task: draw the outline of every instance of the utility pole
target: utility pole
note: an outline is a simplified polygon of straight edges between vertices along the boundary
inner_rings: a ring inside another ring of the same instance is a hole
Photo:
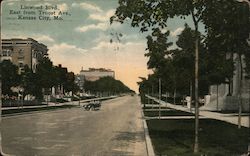
[[[0,156],[1,156],[5,155],[3,154],[2,145],[2,133],[1,135],[2,129],[2,76],[0,71]],[[2,19],[1,21],[2,15],[1,4],[2,0],[0,0],[0,33],[1,31],[1,25],[2,23],[1,24]],[[0,35],[0,59],[1,59],[2,53],[2,44],[1,33]],[[1,63],[1,60],[0,61]]]
[[[160,105],[161,97],[161,78],[159,78],[159,120],[161,117],[161,103]]]
[[[194,153],[198,153],[199,151],[199,95],[198,91],[199,91],[198,83],[199,79],[198,75],[199,71],[199,44],[198,27],[198,22],[199,21],[195,20],[194,14],[193,17],[195,28],[195,39],[196,37],[195,44],[195,138],[194,149]]]

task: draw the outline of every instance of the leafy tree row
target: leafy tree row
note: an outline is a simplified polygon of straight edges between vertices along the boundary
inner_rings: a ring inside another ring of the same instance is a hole
[[[64,89],[66,93],[67,92],[71,91],[75,92],[79,89],[78,88],[74,82],[75,77],[73,72],[67,72],[67,68],[63,68],[60,66],[53,66],[53,65],[49,58],[45,57],[46,58],[42,59],[38,65],[35,73],[26,65],[24,66],[24,70],[25,71],[20,74],[18,72],[18,67],[8,60],[5,60],[0,63],[0,70],[2,77],[2,89],[3,95],[7,95],[11,96],[17,94],[10,88],[15,87],[19,87],[23,88],[23,92],[24,96],[29,94],[34,96],[38,99],[41,99],[44,94],[50,94],[51,92],[50,90],[52,87],[63,86]]]
[[[132,27],[139,27],[142,32],[148,32],[152,34],[147,37],[148,43],[148,51],[150,52],[145,55],[149,57],[148,68],[153,69],[154,74],[147,79],[143,79],[139,83],[141,92],[146,93],[150,83],[155,83],[154,78],[160,78],[164,80],[167,89],[176,92],[180,88],[179,92],[186,92],[188,84],[195,90],[195,136],[194,151],[196,154],[199,150],[198,138],[199,120],[198,97],[203,94],[201,88],[210,84],[231,83],[234,72],[233,63],[236,55],[239,62],[239,67],[241,72],[239,76],[242,81],[243,73],[243,58],[249,62],[250,48],[247,39],[249,38],[250,30],[250,11],[248,3],[241,3],[235,0],[157,0],[119,0],[119,5],[116,10],[115,15],[110,19],[111,23],[115,21],[122,23],[127,22],[130,18]],[[188,17],[192,19],[194,30],[190,29],[186,26],[177,43],[178,49],[173,50],[169,50],[169,44],[167,40],[169,32],[165,33],[161,30],[167,30],[167,21],[172,18],[179,18],[184,19]],[[205,27],[206,34],[203,37],[198,31],[202,23]],[[245,70],[249,75],[250,64],[247,62]],[[241,87],[241,81],[239,81],[239,87]],[[241,90],[239,89],[239,95],[241,95]],[[239,113],[240,115],[240,106]]]
[[[247,42],[249,35],[249,29],[250,23],[249,18],[249,8],[247,4],[238,2],[233,0],[224,0],[220,1],[214,0],[209,1],[203,0],[190,1],[170,0],[166,1],[154,0],[119,0],[119,6],[116,10],[115,16],[111,17],[111,23],[117,21],[122,23],[128,19],[131,19],[131,26],[140,28],[141,32],[152,32],[147,38],[148,52],[144,55],[149,57],[148,68],[155,72],[155,77],[161,78],[166,86],[165,88],[170,91],[176,90],[183,94],[187,94],[191,84],[194,89],[195,67],[195,60],[196,56],[195,51],[198,50],[199,62],[199,95],[201,96],[207,93],[208,85],[226,83],[230,84],[234,73],[234,54],[238,54],[240,59],[244,54],[246,62],[249,58],[249,45]],[[167,50],[173,44],[168,42],[169,30],[164,34],[162,30],[167,28],[167,20],[174,17],[184,18],[188,16],[192,17],[195,28],[195,31],[186,25],[176,44],[178,48],[174,50]],[[198,30],[201,22],[205,27],[206,34],[201,35]],[[249,71],[249,63],[247,63],[246,71]],[[196,45],[196,40],[198,44]]]
[[[125,85],[122,82],[111,77],[103,77],[98,80],[94,81],[85,81],[85,90],[95,94],[96,93],[107,93],[114,94],[125,93],[134,92],[131,90]]]

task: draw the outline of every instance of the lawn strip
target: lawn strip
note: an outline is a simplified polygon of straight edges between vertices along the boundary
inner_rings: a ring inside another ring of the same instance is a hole
[[[59,109],[63,109],[75,107],[74,105],[63,105],[61,106],[50,106],[46,107],[30,108],[22,108],[12,109],[2,110],[2,115],[11,115],[9,114],[13,115],[21,113],[31,112],[42,111],[55,110]]]
[[[234,125],[221,121],[210,119],[200,119],[200,128],[199,135],[200,151],[197,155],[205,154],[209,156],[234,156],[239,155],[247,151],[248,139],[248,128],[244,128],[238,129],[236,125]],[[182,119],[174,120],[176,119],[159,120],[148,120],[147,123],[149,131],[150,136],[153,144],[156,155],[182,156],[197,156],[193,154],[194,132],[194,119]]]

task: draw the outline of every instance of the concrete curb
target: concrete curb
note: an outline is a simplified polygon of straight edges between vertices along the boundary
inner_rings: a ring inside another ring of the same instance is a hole
[[[150,136],[149,135],[147,124],[145,119],[144,118],[144,114],[142,108],[141,110],[142,120],[143,124],[145,137],[146,143],[147,152],[148,156],[155,156],[154,150],[153,147]]]

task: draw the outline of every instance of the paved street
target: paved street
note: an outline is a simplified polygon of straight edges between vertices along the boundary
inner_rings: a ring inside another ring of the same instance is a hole
[[[86,111],[82,108],[75,108],[42,113],[37,113],[8,117],[4,117],[2,120],[2,126],[3,148],[4,152],[12,155],[23,156],[46,156],[53,155],[68,156],[117,156],[121,155],[126,156],[145,156],[147,155],[140,109],[139,100],[138,96],[127,96],[105,101],[102,103],[101,111]]]

